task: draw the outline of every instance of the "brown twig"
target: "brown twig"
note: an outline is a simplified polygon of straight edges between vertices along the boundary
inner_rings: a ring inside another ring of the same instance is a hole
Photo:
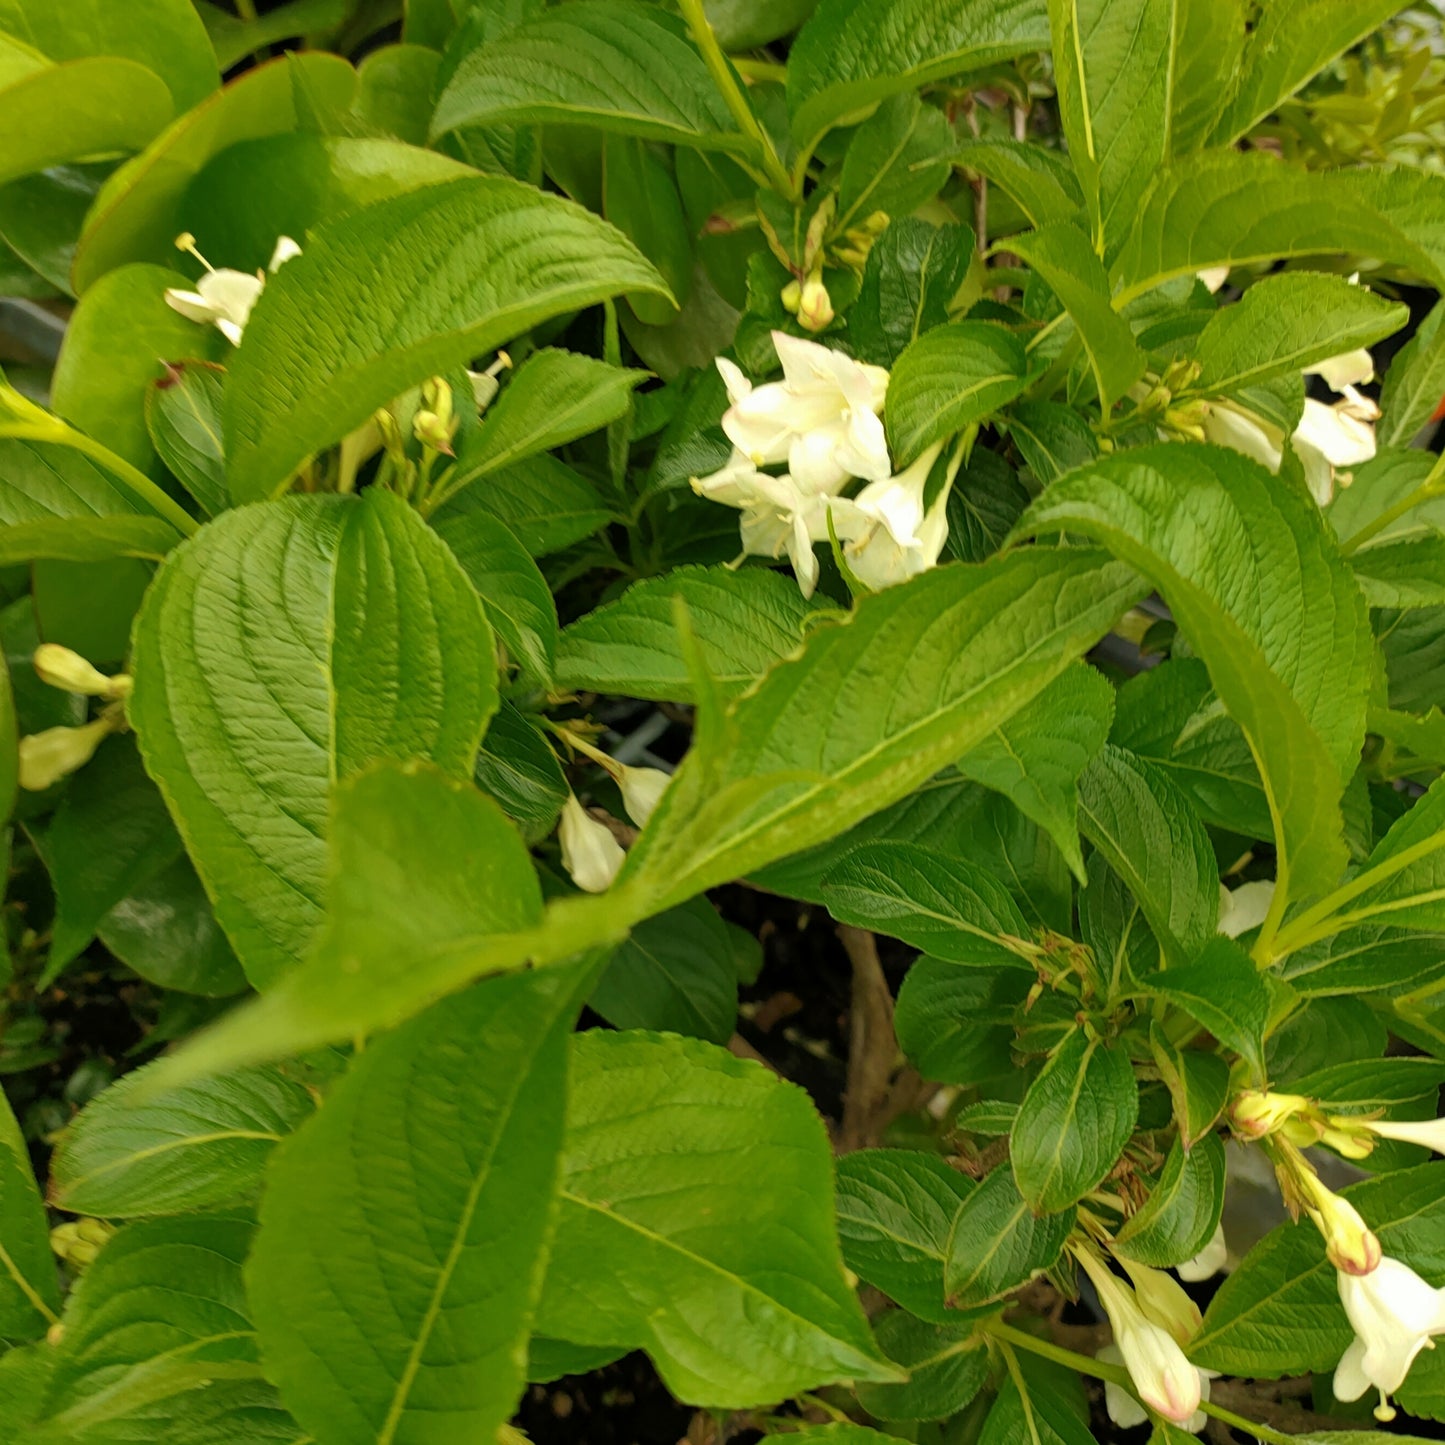
[[[877,1143],[887,1119],[899,1049],[893,1027],[893,1001],[878,955],[876,937],[869,931],[842,924],[837,932],[852,965],[849,1058],[843,1104],[843,1118],[836,1142],[839,1154]]]

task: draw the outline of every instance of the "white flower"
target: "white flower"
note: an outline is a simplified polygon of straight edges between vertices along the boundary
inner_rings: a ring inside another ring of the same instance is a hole
[[[1234,939],[1263,923],[1273,900],[1276,885],[1272,879],[1245,883],[1233,890],[1220,886],[1220,905],[1217,932]]]
[[[115,730],[117,722],[107,717],[102,717],[84,725],[75,727],[59,726],[20,738],[18,746],[18,786],[30,791],[43,791],[87,763],[105,737]]]
[[[1434,1347],[1432,1336],[1445,1333],[1445,1291],[1433,1288],[1403,1262],[1386,1256],[1372,1272],[1361,1276],[1340,1272],[1338,1279],[1340,1297],[1356,1336],[1338,1364],[1334,1378],[1334,1394],[1343,1401],[1354,1401],[1372,1387],[1380,1392],[1381,1402],[1375,1413],[1383,1421],[1394,1417],[1386,1397],[1400,1388],[1420,1351]]]
[[[1372,357],[1367,349],[1360,348],[1353,351],[1329,358],[1303,369],[1303,375],[1319,375],[1334,392],[1344,393],[1348,388],[1368,383],[1374,379],[1375,372]]]
[[[606,892],[625,862],[626,854],[605,824],[591,817],[574,795],[570,794],[562,810],[558,834],[564,867],[579,888],[592,893]]]
[[[859,363],[828,347],[775,331],[772,338],[784,372],[784,380],[754,388],[738,367],[723,357],[716,361],[731,403],[721,422],[726,436],[757,467],[784,462],[800,489],[813,494],[835,494],[851,476],[882,481],[891,471],[882,422],[877,417],[886,396],[888,373],[881,368]]]
[[[820,574],[812,543],[828,538],[826,497],[801,489],[790,475],[775,476],[759,471],[746,454],[735,450],[729,462],[716,473],[690,481],[696,494],[741,509],[740,531],[744,554],[779,559],[786,553],[794,568],[803,596],[811,597]]]
[[[1364,1120],[1349,1118],[1335,1121],[1367,1131],[1380,1137],[1425,1147],[1445,1156],[1445,1118],[1419,1121]]]
[[[1187,1282],[1199,1282],[1210,1278],[1224,1269],[1228,1258],[1228,1251],[1222,1221],[1208,1242],[1197,1256],[1177,1266],[1176,1271],[1180,1278]]]
[[[1310,491],[1320,505],[1327,505],[1333,496],[1336,471],[1359,465],[1372,459],[1376,453],[1375,422],[1381,414],[1375,402],[1357,391],[1352,384],[1339,388],[1345,398],[1332,406],[1307,398],[1301,420],[1293,436],[1294,447],[1303,464]]]
[[[1087,1249],[1075,1251],[1095,1287],[1113,1330],[1115,1342],[1139,1398],[1152,1411],[1179,1425],[1194,1421],[1207,1384],[1168,1331],[1145,1316],[1134,1292]]]
[[[1225,400],[1210,401],[1210,409],[1202,424],[1206,439],[1218,445],[1237,451],[1259,462],[1272,472],[1277,472],[1283,457],[1284,434],[1281,430],[1245,409]]]
[[[627,814],[638,827],[645,827],[671,781],[671,775],[659,769],[614,764],[617,768],[617,782]]]
[[[849,538],[844,549],[846,563],[858,580],[874,591],[906,581],[936,565],[948,536],[947,501],[962,455],[954,456],[943,483],[932,503],[925,507],[925,489],[931,470],[941,450],[940,444],[927,450],[902,474],[869,485],[852,501],[841,500],[829,503],[837,536]]]
[[[169,287],[164,293],[167,304],[188,319],[203,324],[215,324],[233,345],[239,346],[250,314],[265,285],[265,274],[259,271],[253,274],[226,268],[211,268],[194,249],[194,240],[184,236],[177,241],[189,241],[188,245],[179,247],[198,255],[207,269],[192,292]],[[286,262],[300,254],[300,247],[289,237],[281,236],[277,242],[268,266],[269,272],[274,273]]]
[[[1104,1387],[1106,1412],[1113,1423],[1121,1429],[1131,1429],[1149,1423],[1148,1412],[1128,1390],[1112,1381],[1105,1381]],[[1117,1345],[1111,1344],[1099,1350],[1096,1357],[1100,1361],[1113,1364],[1124,1363],[1124,1356]],[[1200,1408],[1182,1425],[1195,1435],[1202,1431],[1207,1421],[1206,1413]],[[1202,1401],[1209,1398],[1208,1373],[1199,1370],[1200,1395]]]
[[[1326,506],[1334,494],[1338,472],[1371,460],[1377,451],[1374,424],[1381,414],[1375,402],[1355,389],[1374,377],[1373,361],[1363,349],[1322,360],[1304,371],[1319,376],[1343,398],[1331,406],[1307,397],[1299,424],[1289,439],[1303,466],[1307,486],[1319,505]],[[1285,440],[1282,430],[1234,402],[1214,399],[1202,424],[1206,439],[1249,456],[1277,473],[1282,459]]]

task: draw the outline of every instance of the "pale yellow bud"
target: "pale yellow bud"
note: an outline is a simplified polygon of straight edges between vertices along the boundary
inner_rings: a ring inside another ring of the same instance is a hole
[[[821,331],[831,323],[835,315],[828,292],[819,272],[814,272],[802,287],[797,315],[799,323],[807,330],[815,332]]]
[[[671,781],[670,774],[653,768],[622,766],[617,781],[628,816],[640,827],[645,826]]]
[[[131,680],[125,673],[113,678],[101,673],[76,652],[59,644],[45,643],[36,649],[32,661],[37,675],[48,685],[71,693],[112,699],[127,697],[131,690]]]
[[[783,306],[791,314],[797,315],[801,299],[801,284],[797,279],[793,279],[782,290],[780,299]]]
[[[103,739],[116,728],[116,721],[103,717],[80,727],[56,727],[19,739],[19,786],[31,791],[43,791],[88,762]]]
[[[1251,1090],[1246,1090],[1237,1095],[1230,1107],[1230,1117],[1237,1132],[1249,1138],[1261,1138],[1278,1131],[1297,1114],[1310,1112],[1313,1107],[1311,1101],[1303,1096]]]
[[[1382,1257],[1381,1244],[1351,1203],[1329,1189],[1311,1170],[1302,1174],[1299,1181],[1305,1200],[1305,1208],[1324,1238],[1327,1258],[1341,1273],[1357,1276],[1369,1275],[1378,1267]]]
[[[1187,1349],[1200,1327],[1203,1318],[1199,1308],[1174,1278],[1161,1270],[1134,1262],[1116,1251],[1116,1257],[1130,1277],[1135,1287],[1137,1300],[1146,1317],[1163,1329],[1183,1348]]]
[[[590,893],[606,892],[625,862],[625,853],[605,824],[591,817],[574,795],[569,795],[562,811],[558,834],[563,865],[578,887]]]

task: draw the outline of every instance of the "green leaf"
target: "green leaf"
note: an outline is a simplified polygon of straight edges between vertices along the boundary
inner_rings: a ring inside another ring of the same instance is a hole
[[[1138,200],[1168,155],[1175,16],[1174,0],[1049,0],[1052,46],[1060,113],[1072,165],[1080,181],[1089,215],[1092,247],[1101,256],[1114,254],[1133,222]]]
[[[1357,568],[1370,551],[1387,543],[1437,537],[1445,523],[1445,501],[1422,491],[1435,463],[1432,452],[1410,449],[1380,451],[1374,458],[1357,469],[1351,485],[1338,491],[1326,514],[1338,538],[1350,545],[1358,534],[1385,521],[1385,526],[1358,544],[1350,560]],[[1391,521],[1384,515],[1412,499],[1416,503]]]
[[[1095,1439],[1080,1413],[1067,1396],[1054,1387],[1053,1377],[1043,1377],[1035,1361],[1026,1356],[1020,1361],[1024,1387],[1021,1391],[1019,1380],[1011,1376],[1002,1385],[979,1438],[979,1445],[1061,1445],[1089,1445]]]
[[[18,77],[7,75],[0,97],[8,118],[5,150],[0,162],[0,185],[56,165],[108,153],[137,151],[162,129],[173,114],[173,100],[164,82],[150,69],[131,60],[107,56],[93,56],[54,64],[43,64]]]
[[[998,185],[1020,208],[1035,227],[1041,229],[1056,224],[1078,221],[1084,203],[1075,172],[1065,157],[1040,145],[989,137],[964,141],[954,152],[954,162]]]
[[[166,362],[188,358],[217,358],[228,345],[217,330],[191,322],[165,304],[163,293],[167,287],[190,287],[188,279],[166,267],[136,265],[115,270],[87,292],[74,310],[55,370],[52,397],[54,411],[142,470],[154,468],[156,455],[146,424],[143,406],[152,384],[167,374]]]
[[[101,562],[122,558],[160,561],[181,538],[172,525],[159,517],[125,516],[51,518],[14,524],[0,529],[0,565],[20,564],[40,560],[76,562]]]
[[[668,1031],[724,1045],[733,1033],[737,1017],[737,976],[730,930],[707,899],[695,899],[639,924],[613,955],[587,1004],[614,1028]]]
[[[1034,401],[1020,403],[1010,409],[1005,423],[1008,434],[1016,443],[1024,461],[1039,482],[1045,485],[1062,475],[1096,459],[1099,454],[1098,441],[1088,424],[1074,408],[1056,402]]]
[[[517,823],[528,843],[539,841],[552,831],[569,791],[557,757],[536,726],[505,699],[492,719],[477,757],[474,774],[477,786],[495,798],[509,818]]]
[[[837,1224],[847,1267],[919,1318],[937,1323],[951,1322],[957,1314],[945,1308],[944,1268],[952,1222],[961,1204],[975,1188],[973,1181],[934,1154],[914,1150],[866,1149],[842,1155],[837,1164]]]
[[[57,901],[44,980],[53,980],[114,919],[123,929],[127,916],[145,915],[145,904],[167,888],[166,878],[191,871],[182,842],[159,791],[145,772],[133,739],[118,736],[107,739],[87,766],[71,782],[45,836],[42,850]],[[239,991],[246,982],[239,965],[211,918],[205,932],[192,932],[186,941],[192,946],[186,969],[163,979],[165,986],[221,996]],[[165,923],[178,923],[178,909],[163,917]]]
[[[322,1110],[278,1152],[271,1166],[247,1282],[269,1371],[301,1425],[325,1442],[440,1441],[492,1437],[516,1406],[557,1183],[565,1107],[567,1044],[591,965],[491,979],[432,1008],[364,1050]]]
[[[1351,556],[1351,565],[1370,607],[1419,608],[1445,604],[1445,535],[1437,534],[1398,541],[1388,541],[1362,548]]]
[[[1013,1070],[1014,1014],[1030,987],[1027,974],[1016,967],[997,969],[960,968],[954,964],[923,957],[910,968],[898,996],[894,1019],[899,1045],[925,1078],[962,1087],[1006,1074]]]
[[[137,1070],[105,1089],[66,1129],[51,1163],[51,1203],[73,1213],[115,1218],[186,1213],[250,1197],[258,1191],[265,1165],[274,1147],[312,1112],[316,1104],[305,1088],[276,1066],[266,1066],[206,1080],[137,1103],[132,1098],[146,1077],[147,1069]]]
[[[854,132],[843,160],[839,181],[838,208],[835,225],[841,231],[866,220],[875,213],[906,216],[935,195],[947,179],[950,167],[945,157],[953,148],[953,130],[941,111],[910,93],[888,98]]]
[[[1214,696],[1207,667],[1197,658],[1175,657],[1126,681],[1118,690],[1111,742],[1149,761],[1177,784],[1206,823],[1254,838],[1269,838],[1272,828],[1268,802],[1248,741]]]
[[[1321,1236],[1311,1223],[1303,1221],[1278,1227],[1256,1246],[1213,1298],[1190,1352],[1192,1361],[1202,1368],[1264,1379],[1312,1371],[1323,1374],[1334,1367],[1353,1335],[1339,1300],[1335,1268],[1326,1261]],[[1378,1235],[1385,1254],[1400,1259],[1427,1278],[1445,1278],[1445,1165],[1436,1163],[1383,1175],[1342,1191]]]
[[[887,430],[897,468],[906,467],[929,446],[989,417],[1022,392],[1027,380],[1027,360],[1021,341],[999,326],[982,322],[957,322],[927,331],[904,350],[891,373],[886,411]]]
[[[158,1405],[164,1413],[185,1406],[179,1398],[206,1387],[225,1391],[238,1383],[263,1384],[241,1270],[254,1233],[250,1219],[213,1214],[134,1223],[115,1235],[78,1280],[69,1299],[42,1415],[49,1434],[59,1440],[92,1439],[100,1445],[120,1445],[125,1424],[154,1421]],[[165,1438],[147,1431],[140,1439]]]
[[[555,900],[544,920],[465,913],[430,934],[428,949],[397,949],[395,921],[375,915],[365,889],[336,912],[336,927],[346,931],[346,913],[356,908],[356,930],[346,952],[324,947],[291,983],[237,1013],[168,1062],[167,1084],[203,1071],[290,1055],[408,1016],[418,1005],[487,971],[556,960],[621,938],[631,924],[787,854],[821,842],[909,793],[1017,709],[1089,646],[1142,593],[1132,573],[1077,547],[1057,554],[1036,547],[975,568],[941,568],[861,602],[848,622],[815,628],[798,659],[779,665],[721,721],[706,713],[693,748],[629,856],[628,868],[607,896]],[[402,784],[390,808],[431,845],[436,825],[416,812],[429,799]],[[466,851],[450,847],[438,855],[439,886],[466,897],[470,880],[455,866]],[[418,903],[411,886],[396,907],[409,925]],[[1021,613],[1033,619],[1023,649]],[[829,680],[821,703],[811,682]],[[879,681],[907,677],[912,689]],[[1040,632],[1038,608],[1051,619]]]
[[[141,510],[129,492],[121,489],[100,465],[68,446],[0,437],[0,526],[42,522],[51,519],[106,516],[132,516]]]
[[[1170,119],[1170,143],[1166,158],[1179,157],[1204,145],[1232,99],[1231,85],[1221,78],[1236,76],[1246,37],[1246,0],[1179,0],[1174,28],[1173,93]]]
[[[60,1294],[54,1259],[49,1246],[47,1217],[35,1180],[26,1143],[7,1099],[0,1093],[0,1336],[12,1340],[39,1339],[56,1320],[60,1307]]]
[[[795,39],[789,54],[787,91],[792,133],[803,154],[810,154],[827,129],[867,113],[887,96],[916,90],[930,82],[969,73],[1018,56],[1048,49],[1049,35],[1045,0],[969,0],[965,3],[940,4],[938,0],[823,0]]]
[[[1017,473],[999,454],[985,448],[976,448],[966,465],[961,468],[946,502],[949,531],[946,551],[959,561],[983,562],[999,551],[1005,538],[1029,504],[1031,495]]]
[[[1144,373],[1148,362],[1136,343],[1129,322],[1113,308],[1108,276],[1100,259],[1077,223],[1063,222],[1008,238],[1007,245],[1037,272],[1067,310],[1086,348],[1099,392],[1101,410],[1106,417],[1114,405]],[[1140,0],[1144,5],[1155,6],[1158,0]]]
[[[358,65],[358,87],[354,110],[368,123],[417,147],[425,146],[428,135],[432,98],[442,60],[437,50],[422,44],[403,43],[385,46],[366,55]]]
[[[833,1223],[831,1154],[825,1129],[804,1092],[771,1073],[707,1044],[664,1035],[586,1033],[575,1038],[560,1210],[537,1325],[541,1333],[580,1344],[623,1344],[648,1350],[669,1390],[683,1402],[724,1407],[777,1399],[837,1380],[891,1381],[901,1376],[879,1356],[843,1268]]]
[[[1018,945],[1028,937],[1028,927],[1006,890],[988,872],[919,846],[898,842],[867,843],[846,855],[821,881],[821,895],[830,912],[841,921],[887,934],[948,962],[986,968],[1009,967],[1032,971],[1033,963]]]
[[[922,333],[946,322],[949,303],[963,284],[974,261],[975,235],[970,227],[951,224],[936,226],[915,216],[894,217],[869,252],[857,298],[847,314],[849,342],[858,358],[890,369],[908,345]]]
[[[1372,344],[1395,332],[1408,321],[1408,310],[1338,276],[1296,270],[1264,278],[1249,287],[1237,303],[1220,308],[1201,332],[1194,356],[1201,373],[1191,388],[1207,395],[1225,395],[1300,371],[1311,364]]]
[[[563,690],[610,693],[659,701],[693,702],[697,699],[673,621],[675,599],[682,599],[698,633],[701,653],[713,684],[729,695],[751,686],[776,663],[801,647],[805,622],[816,612],[791,580],[766,568],[679,567],[662,576],[635,583],[619,599],[596,608],[563,630],[558,645],[556,685]]]
[[[1221,1116],[1229,1094],[1230,1070],[1228,1063],[1219,1055],[1181,1046],[1173,1042],[1156,1022],[1150,1026],[1150,1046],[1162,1080],[1170,1093],[1183,1145],[1190,1149],[1207,1134]]]
[[[542,454],[488,476],[486,487],[467,489],[439,510],[435,519],[439,527],[458,514],[484,510],[502,520],[535,558],[549,555],[589,536],[615,517],[591,482],[556,458]]]
[[[187,189],[212,158],[236,143],[298,129],[297,87],[341,109],[349,106],[356,79],[354,69],[340,57],[320,52],[296,52],[246,72],[176,120],[139,155],[117,169],[102,186],[87,217],[75,255],[71,279],[79,295],[107,272],[130,261],[159,262],[174,255],[173,239],[202,219],[188,213]]]
[[[589,0],[557,7],[470,51],[461,61],[439,99],[431,127],[434,138],[463,126],[506,121],[585,124],[680,144],[750,153],[755,144],[737,131],[702,58],[688,41],[682,22],[650,5],[620,0]]]
[[[1019,709],[1096,638],[1139,587],[1129,572],[1098,566],[1098,557],[1078,548],[1062,554],[1035,548],[975,567],[941,568],[861,602],[847,622],[815,627],[800,657],[776,667],[728,714],[726,747],[695,746],[632,853],[623,879],[669,903],[833,836],[913,789]],[[1027,649],[1019,651],[1023,613],[1036,621],[1042,605],[1056,621],[1049,637],[1031,631]]]
[[[965,776],[1003,793],[1049,834],[1082,884],[1085,872],[1078,839],[1076,786],[1081,773],[1107,740],[1114,703],[1114,691],[1102,675],[1082,663],[1069,668],[1029,704],[961,759],[957,768]]]
[[[449,157],[385,137],[318,134],[313,128],[242,140],[209,159],[187,188],[185,203],[201,253],[213,262],[252,272],[268,266],[279,235],[303,240],[314,227],[377,201],[425,186],[475,175],[473,168]]]
[[[487,411],[480,426],[468,435],[458,454],[454,471],[443,486],[448,497],[479,479],[602,428],[626,414],[634,388],[648,376],[646,372],[615,367],[589,357],[548,347],[529,356]]]
[[[1304,171],[1260,150],[1245,152],[1213,149],[1184,159],[1160,171],[1140,203],[1133,230],[1111,271],[1123,288],[1116,300],[1132,300],[1167,279],[1224,264],[1233,266],[1300,256],[1345,253],[1381,256],[1412,268],[1435,283],[1445,279],[1445,259],[1438,249],[1438,193],[1424,176],[1380,179],[1361,173]]]
[[[1199,1255],[1218,1226],[1225,1195],[1225,1150],[1217,1135],[1197,1139],[1188,1152],[1178,1140],[1172,1146],[1159,1179],[1142,1206],[1115,1235],[1119,1251],[1133,1261],[1161,1268],[1178,1265]]]
[[[1209,837],[1190,804],[1165,774],[1151,764],[1109,744],[1098,753],[1079,778],[1080,825],[1086,835],[1133,894],[1162,947],[1177,962],[1194,955],[1214,935],[1218,912],[1218,867]]]
[[[1095,464],[1053,483],[1016,529],[1027,535],[1067,529],[1102,541],[1156,584],[1209,671],[1222,701],[1250,739],[1267,790],[1279,854],[1277,876],[1288,897],[1322,891],[1336,882],[1345,860],[1338,806],[1345,780],[1355,769],[1364,729],[1363,711],[1373,662],[1363,599],[1304,486],[1273,479],[1255,462],[1221,449],[1179,444],[1133,451]],[[1176,526],[1182,504],[1197,521],[1189,530]],[[1279,579],[1280,592],[1261,586],[1260,577]]]
[[[1258,1079],[1264,1079],[1263,1039],[1270,1020],[1271,995],[1255,963],[1233,940],[1216,935],[1192,963],[1168,968],[1140,981],[1140,988],[1180,1007],[1210,1031],[1222,1044],[1239,1054],[1250,1065]]]
[[[1138,1087],[1126,1052],[1109,1047],[1076,1028],[1046,1062],[1025,1095],[1011,1137],[1010,1152],[1014,1176],[1022,1195],[1035,1210],[1053,1213],[1071,1206],[1100,1182],[1117,1161],[1134,1128],[1138,1111]]]
[[[489,512],[475,510],[450,514],[437,522],[436,530],[463,569],[484,604],[486,617],[515,662],[530,676],[545,683],[552,679],[558,635],[556,610],[551,591],[528,551],[505,524]]]
[[[887,1356],[910,1371],[908,1383],[895,1385],[859,1385],[859,1401],[872,1416],[887,1421],[940,1421],[963,1409],[978,1394],[988,1372],[990,1356],[984,1340],[973,1335],[968,1326],[934,1324],[899,1310],[884,1315],[876,1325],[877,1340]]]
[[[1388,0],[1359,0],[1343,5],[1334,0],[1295,0],[1289,4],[1263,8],[1244,47],[1242,67],[1230,104],[1214,129],[1213,142],[1224,146],[1246,133],[1339,56],[1382,27],[1399,9]]]
[[[231,493],[239,501],[275,493],[305,456],[337,440],[407,387],[502,343],[544,319],[626,290],[661,290],[658,275],[617,232],[571,203],[507,179],[481,178],[423,188],[370,206],[317,229],[304,252],[272,277],[247,326],[246,345],[235,353],[226,390],[225,441]]]
[[[137,684],[128,708],[148,769],[160,784],[219,917],[253,983],[271,984],[303,954],[323,914],[327,797],[332,783],[380,758],[428,757],[453,774],[468,777],[487,720],[496,707],[495,663],[482,610],[460,567],[416,514],[390,494],[371,490],[362,500],[310,497],[224,515],[169,558],[151,588],[135,629],[133,668]]]
[[[693,239],[672,167],[651,141],[636,136],[609,134],[603,138],[603,214],[657,267],[667,284],[671,297],[634,293],[625,298],[640,322],[662,328],[683,319],[679,312],[692,296],[694,262]],[[731,340],[732,330],[726,327],[722,345]]]
[[[1035,1214],[1020,1193],[1009,1167],[997,1167],[965,1198],[954,1219],[948,1243],[945,1270],[945,1286],[949,1304],[956,1309],[986,1304],[1010,1294],[1055,1264],[1074,1225],[1075,1211],[1071,1208],[1051,1214]]]
[[[173,367],[168,375],[152,383],[145,393],[145,423],[153,446],[165,465],[199,504],[207,516],[215,516],[229,505],[220,417],[225,371],[218,366],[199,364]]]
[[[1428,423],[1445,395],[1445,304],[1437,304],[1391,361],[1381,389],[1380,402],[1383,418],[1376,426],[1377,442],[1381,448],[1407,447]]]
[[[196,105],[217,88],[219,80],[215,55],[201,20],[188,0],[140,0],[119,9],[94,0],[57,7],[44,0],[0,0],[0,30],[32,46],[54,61],[69,61],[94,56],[120,57],[150,68],[166,83],[178,114]]]

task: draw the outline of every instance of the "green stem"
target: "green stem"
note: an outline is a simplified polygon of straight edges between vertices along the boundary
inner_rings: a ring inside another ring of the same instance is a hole
[[[1004,1343],[1023,1349],[1082,1374],[1118,1385],[1138,1397],[1125,1366],[1105,1363],[1039,1338],[1006,1323],[1000,1318],[980,1325],[980,1330]],[[1295,1438],[1261,1425],[1209,1401],[1202,1401],[1200,1407],[1206,1414],[1251,1434],[1264,1445],[1295,1445]]]
[[[1445,453],[1436,460],[1426,479],[1405,497],[1385,511],[1341,544],[1341,552],[1348,557],[1418,505],[1445,493]]]
[[[745,96],[706,16],[701,0],[680,0],[680,7],[691,34],[723,99],[742,133],[758,145],[764,170],[771,185],[782,195],[791,200],[797,200],[800,194],[782,163],[770,138],[758,120]]]
[[[0,436],[67,446],[91,458],[155,513],[174,525],[183,536],[192,536],[200,529],[197,521],[160,487],[140,470],[99,443],[56,420],[53,426],[20,424],[0,425]]]

